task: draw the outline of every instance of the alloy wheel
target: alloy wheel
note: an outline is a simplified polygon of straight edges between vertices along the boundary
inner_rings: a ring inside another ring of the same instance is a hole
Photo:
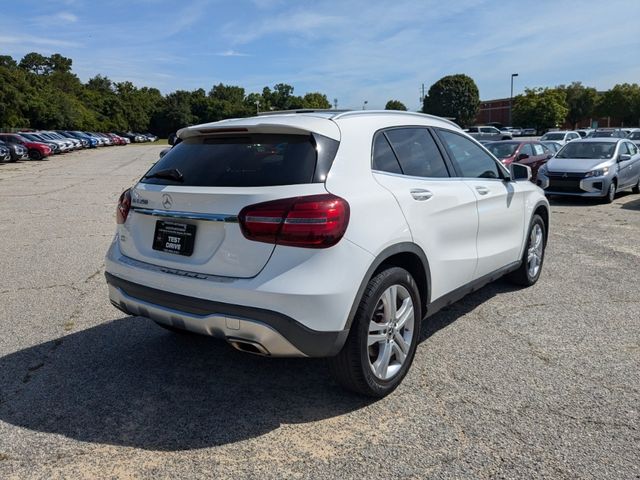
[[[539,273],[542,263],[544,242],[542,229],[540,225],[536,223],[531,230],[528,249],[528,260],[527,258],[528,271],[530,278],[535,278]]]
[[[404,286],[395,284],[384,291],[377,303],[369,325],[367,341],[369,364],[374,375],[380,380],[388,380],[395,376],[401,369],[409,353],[415,330],[415,317],[413,301],[409,292]]]

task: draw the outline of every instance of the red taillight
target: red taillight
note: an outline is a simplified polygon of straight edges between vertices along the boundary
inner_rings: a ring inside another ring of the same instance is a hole
[[[127,189],[120,195],[116,211],[116,218],[117,224],[124,224],[128,216],[130,210],[131,204],[131,196],[130,189]]]
[[[327,248],[333,246],[341,239],[345,232],[349,221],[349,206],[346,200],[331,194],[318,195],[290,198],[266,202],[245,207],[239,214],[241,230],[247,239],[274,244],[310,248]]]

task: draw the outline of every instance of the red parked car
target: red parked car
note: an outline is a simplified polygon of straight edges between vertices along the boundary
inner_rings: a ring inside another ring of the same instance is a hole
[[[0,133],[0,140],[8,143],[19,144],[26,147],[30,158],[34,160],[42,160],[49,156],[53,153],[50,147],[42,143],[32,141],[18,134],[6,133]]]
[[[548,161],[554,155],[549,149],[538,141],[498,141],[485,144],[485,147],[506,166],[514,162],[526,165],[530,167],[532,172],[532,181],[536,180],[538,169]]]

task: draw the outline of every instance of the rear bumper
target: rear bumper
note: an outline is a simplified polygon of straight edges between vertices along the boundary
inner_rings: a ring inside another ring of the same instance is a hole
[[[120,250],[118,240],[114,239],[105,259],[111,302],[126,313],[147,317],[159,322],[203,334],[225,338],[230,342],[237,338],[259,343],[270,355],[323,357],[335,355],[342,347],[348,334],[348,319],[362,280],[373,259],[372,255],[344,238],[336,247],[324,250],[297,249],[293,247],[276,247],[267,265],[255,278],[219,277],[171,269],[142,262],[124,256]]]
[[[250,345],[253,352],[271,356],[289,356],[327,357],[337,354],[345,341],[348,331],[327,332],[313,331],[285,315],[262,309],[222,303],[186,296],[142,286],[105,273],[109,289],[109,296],[112,304],[127,314],[145,317],[170,326],[224,339],[235,346]]]

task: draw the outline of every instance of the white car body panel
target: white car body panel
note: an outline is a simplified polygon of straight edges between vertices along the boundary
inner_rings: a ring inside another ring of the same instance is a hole
[[[423,252],[429,267],[431,303],[469,284],[474,280],[513,265],[522,257],[527,231],[534,209],[541,205],[549,207],[542,191],[531,183],[500,180],[450,178],[419,178],[371,171],[372,138],[377,130],[397,126],[419,126],[444,128],[460,132],[459,128],[447,120],[421,114],[367,111],[341,113],[269,115],[244,119],[234,119],[180,129],[179,136],[184,139],[215,132],[284,133],[316,133],[340,142],[325,182],[268,187],[197,187],[140,183],[133,188],[132,208],[125,223],[119,226],[106,258],[107,274],[152,289],[191,298],[276,312],[314,332],[339,332],[348,329],[349,317],[380,255],[390,247],[409,243]],[[137,209],[237,216],[243,207],[266,201],[328,192],[344,199],[349,203],[350,219],[344,236],[334,247],[319,249],[299,248],[252,241],[244,237],[237,223],[188,220],[197,226],[198,242],[191,256],[185,257],[151,249],[156,221],[164,217],[142,213]],[[117,293],[111,285],[113,303],[136,301]],[[180,317],[179,310],[163,313],[163,320]],[[429,191],[428,199],[416,198],[412,190]],[[191,313],[182,325],[193,326],[197,319]],[[137,311],[151,311],[148,304],[141,302]],[[217,326],[222,320],[219,314],[208,320]],[[171,196],[171,206],[164,204],[166,195]],[[488,190],[484,196],[478,192],[478,187]],[[202,333],[203,326],[194,329]]]

